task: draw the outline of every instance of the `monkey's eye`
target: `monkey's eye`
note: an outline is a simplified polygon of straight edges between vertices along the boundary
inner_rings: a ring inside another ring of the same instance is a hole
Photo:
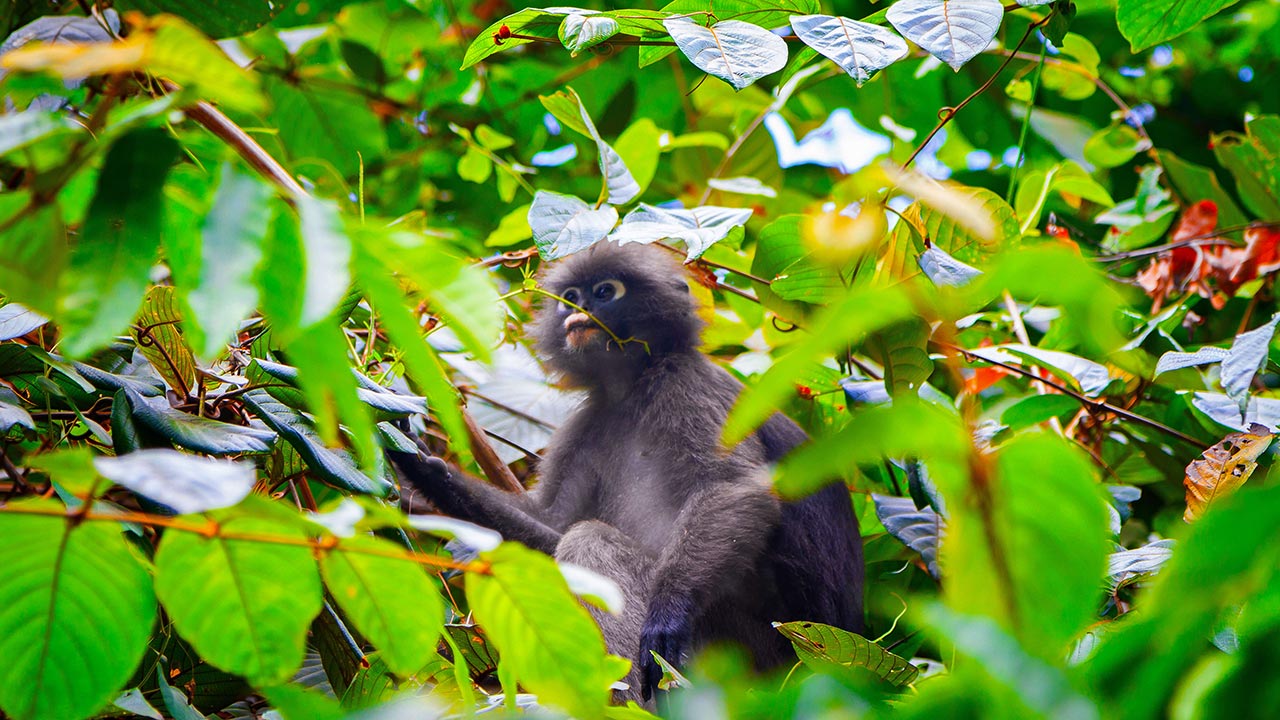
[[[620,298],[624,296],[626,291],[624,284],[616,279],[609,279],[596,284],[591,292],[596,299],[603,301],[607,301]]]
[[[581,299],[579,292],[576,288],[570,288],[562,292],[562,298],[568,303],[574,305],[578,305]]]

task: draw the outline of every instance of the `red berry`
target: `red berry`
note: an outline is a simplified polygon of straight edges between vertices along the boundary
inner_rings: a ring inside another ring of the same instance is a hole
[[[800,384],[796,386],[797,394],[804,399],[811,399],[813,396],[813,391],[809,386]]]
[[[504,24],[500,26],[497,34],[499,38],[503,39],[507,39],[511,37],[512,33],[510,29],[507,25]]]

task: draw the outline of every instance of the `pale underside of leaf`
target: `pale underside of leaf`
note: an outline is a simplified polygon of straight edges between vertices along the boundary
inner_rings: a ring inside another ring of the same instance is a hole
[[[716,23],[709,28],[700,25],[686,17],[666,18],[663,23],[681,51],[696,67],[731,84],[736,89],[741,90],[759,79],[782,69],[787,62],[787,46],[782,38],[756,25],[742,21],[728,20]]]
[[[1003,7],[999,0],[899,0],[888,9],[886,18],[904,36],[956,70],[985,49],[995,37],[1003,16]]]
[[[885,28],[839,16],[815,15],[805,15],[791,17],[791,28],[803,42],[838,65],[860,85],[868,80],[873,73],[888,66],[907,55],[909,49],[901,37]]]

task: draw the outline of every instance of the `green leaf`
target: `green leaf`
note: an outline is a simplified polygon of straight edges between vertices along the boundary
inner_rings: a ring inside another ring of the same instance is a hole
[[[1134,128],[1125,123],[1117,121],[1109,127],[1094,133],[1086,142],[1083,149],[1084,160],[1101,168],[1118,167],[1130,161],[1140,152],[1150,147],[1149,141],[1143,139]]]
[[[877,644],[859,635],[828,625],[805,621],[796,621],[787,623],[774,623],[774,627],[790,640],[801,660],[813,670],[821,672],[835,671],[843,675],[855,668],[863,669],[896,686],[910,685],[919,674],[919,670],[905,659],[885,650]]]
[[[552,40],[557,39],[559,28],[564,18],[564,13],[556,13],[534,8],[527,8],[498,20],[477,35],[468,48],[460,69],[465,70],[495,53],[532,42],[529,38],[499,38],[499,31],[504,26],[513,34]]]
[[[909,205],[902,215],[910,222],[897,224],[894,231],[895,237],[905,237],[911,234],[912,226],[922,230],[932,243],[957,260],[982,269],[985,259],[996,253],[1015,247],[1020,240],[1022,233],[1013,209],[997,194],[985,188],[957,187],[955,191],[972,197],[973,210],[989,216],[995,225],[994,235],[990,238],[983,238],[967,229],[948,214],[918,202]]]
[[[126,327],[134,317],[144,297],[160,243],[162,192],[165,177],[178,152],[178,145],[167,129],[147,128],[128,133],[110,148],[98,180],[95,194],[77,242],[71,253],[69,272],[63,276],[59,316],[65,334],[62,350],[74,358],[101,346]]]
[[[308,626],[322,607],[321,583],[312,548],[306,544],[307,534],[299,517],[264,500],[252,498],[237,508],[219,515],[219,532],[211,538],[189,532],[167,532],[156,554],[156,592],[178,630],[207,661],[261,685],[272,685],[288,679],[303,661]],[[266,539],[278,538],[282,541],[274,544]],[[237,539],[237,534],[254,539]]]
[[[1058,437],[1044,434],[1019,437],[1004,447],[979,486],[974,480],[971,487],[956,487],[935,476],[947,502],[949,517],[940,552],[947,603],[959,613],[990,616],[1015,635],[1028,651],[1056,663],[1068,649],[1068,642],[1095,617],[1099,588],[1109,550],[1107,509],[1088,458]],[[981,494],[973,502],[963,500],[975,493]]]
[[[962,654],[972,659],[998,683],[1011,690],[1033,717],[1097,719],[1101,714],[1094,703],[1075,689],[1065,673],[1026,652],[1025,648],[989,619],[955,612],[936,602],[925,606],[923,618]]]
[[[165,397],[144,397],[131,388],[122,388],[135,420],[141,425],[184,448],[213,455],[229,455],[245,453],[264,453],[269,451],[275,439],[275,433],[257,428],[235,425],[183,412],[171,407]]]
[[[29,111],[0,115],[0,157],[51,136],[75,132],[82,129],[63,114],[51,112]]]
[[[356,176],[362,161],[366,165],[382,157],[387,152],[386,133],[378,118],[365,102],[341,86],[350,81],[341,76],[317,78],[316,83],[265,75],[265,87],[273,104],[267,120],[278,132],[291,167],[306,168],[309,173],[317,164],[344,177]],[[327,170],[316,168],[323,174]]]
[[[5,574],[0,586],[0,652],[6,660],[6,671],[0,675],[0,709],[16,720],[59,718],[74,720],[92,715],[116,697],[141,659],[156,615],[155,597],[148,573],[125,542],[118,524],[107,522],[72,522],[61,516],[62,505],[44,500],[21,500],[0,511],[0,566]],[[55,513],[51,516],[18,514],[23,510]]]
[[[321,440],[328,446],[337,446],[346,441],[339,435],[339,421],[347,427],[349,438],[354,447],[362,469],[375,477],[381,474],[382,456],[374,441],[375,427],[368,408],[357,395],[358,385],[349,363],[346,343],[341,329],[326,323],[319,323],[307,329],[294,338],[290,346],[291,357],[297,362],[300,385],[305,395]]]
[[[274,430],[300,455],[316,478],[336,487],[353,492],[374,494],[381,496],[390,491],[392,484],[380,478],[376,480],[361,472],[348,451],[327,447],[320,439],[314,428],[301,413],[276,400],[264,390],[256,389],[244,394],[243,399],[257,417]]]
[[[132,333],[139,351],[147,358],[158,373],[180,397],[188,397],[196,387],[197,371],[194,356],[182,333],[182,316],[176,306],[174,288],[169,286],[154,286],[147,291],[143,306],[136,319]]]
[[[483,184],[492,175],[493,163],[485,153],[477,147],[469,146],[463,156],[457,161],[457,174],[461,179],[478,184]]]
[[[270,225],[271,211],[268,203],[273,191],[254,176],[242,172],[234,165],[224,164],[220,182],[209,213],[205,217],[200,235],[200,263],[198,284],[185,295],[196,322],[189,327],[197,354],[208,362],[223,352],[228,341],[233,340],[242,320],[254,311],[258,303],[258,292],[254,279],[255,271],[263,256],[263,243]]]
[[[640,188],[638,196],[642,195],[652,181],[657,171],[660,152],[660,141],[664,133],[648,118],[640,118],[621,133],[613,145],[616,151]]]
[[[747,388],[739,397],[726,420],[723,440],[731,445],[740,441],[777,410],[781,402],[794,391],[795,384],[807,368],[821,362],[826,356],[850,343],[859,342],[869,333],[912,314],[911,300],[900,287],[881,288],[861,288],[850,291],[843,299],[815,315],[804,338],[800,340],[764,374],[756,384]]]
[[[1195,524],[1191,525],[1143,598],[1143,610],[1107,636],[1085,667],[1090,684],[1116,711],[1117,718],[1153,718],[1166,715],[1170,697],[1201,656],[1222,612],[1256,601],[1266,605],[1258,619],[1274,627],[1277,574],[1280,563],[1280,486],[1247,488],[1214,504]]]
[[[1266,220],[1280,219],[1280,116],[1267,115],[1252,119],[1246,127],[1247,134],[1227,133],[1214,137],[1214,153],[1219,162],[1231,172],[1242,200],[1251,212]]]
[[[1248,218],[1220,183],[1214,171],[1210,169],[1184,160],[1169,150],[1159,150],[1159,158],[1168,174],[1169,179],[1187,206],[1206,199],[1214,202],[1218,211],[1218,227],[1235,226],[1247,224]]]
[[[380,652],[391,671],[403,676],[412,675],[434,658],[444,618],[444,608],[437,588],[420,565],[411,561],[384,556],[405,552],[403,548],[379,538],[358,536],[344,539],[321,558],[321,569],[326,585],[347,618]]]
[[[932,372],[933,364],[926,348],[932,329],[922,318],[914,317],[888,327],[875,333],[868,341],[868,349],[884,367],[884,382],[891,395],[896,396],[908,393],[918,393]]]
[[[603,638],[599,629],[569,590],[562,575],[549,557],[509,541],[480,557],[491,563],[491,574],[470,573],[466,577],[467,595],[473,612],[502,656],[502,662],[522,685],[538,696],[541,702],[557,707],[579,718],[597,718],[602,716],[609,699],[609,686],[623,674],[618,664],[607,660]]]
[[[413,314],[405,307],[405,297],[398,285],[382,265],[362,251],[357,258],[357,266],[361,284],[365,289],[390,339],[402,352],[401,358],[407,368],[409,377],[426,396],[433,413],[449,439],[451,447],[465,458],[469,457],[470,442],[466,424],[462,416],[459,395],[452,385],[435,353],[422,337],[422,330]]]
[[[289,4],[267,0],[221,0],[214,6],[202,0],[118,0],[114,6],[121,10],[136,9],[148,15],[168,13],[180,16],[214,38],[221,38],[241,35],[264,25],[281,12]]]
[[[1059,394],[1047,394],[1045,395],[1033,395],[1020,400],[1008,408],[1001,414],[1000,421],[1012,429],[1017,430],[1044,422],[1054,418],[1061,418],[1068,413],[1072,413],[1080,409],[1081,403],[1071,396]]]
[[[1117,22],[1121,33],[1130,43],[1132,52],[1136,53],[1174,38],[1195,27],[1204,20],[1225,8],[1235,4],[1236,0],[1119,0],[1117,7]]]
[[[359,250],[369,252],[370,265],[379,264],[385,277],[397,273],[413,282],[427,299],[429,312],[445,320],[469,352],[487,362],[502,333],[505,321],[504,307],[488,275],[442,243],[401,232],[364,234]],[[371,266],[368,272],[377,272]]]
[[[369,407],[384,413],[400,416],[427,412],[426,398],[397,393],[378,385],[368,378],[353,370],[352,374],[359,385],[357,395]],[[298,378],[297,368],[255,357],[256,366],[269,378],[294,387]],[[280,387],[274,384],[266,388],[272,395],[283,402],[289,403],[279,392]],[[304,406],[290,404],[297,409],[306,409]]]
[[[27,203],[31,200],[25,193],[16,192],[0,197],[0,226],[5,228],[0,236],[0,290],[10,299],[21,303],[47,316],[54,314],[57,304],[59,280],[67,263],[68,256],[66,231],[56,205],[52,204],[28,210]]]

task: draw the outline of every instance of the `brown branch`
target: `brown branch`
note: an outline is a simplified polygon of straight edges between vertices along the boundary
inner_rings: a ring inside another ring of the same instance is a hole
[[[1049,14],[1043,18],[1029,25],[1026,31],[1013,50],[990,77],[978,88],[970,94],[954,107],[945,107],[941,109],[941,117],[939,121],[906,161],[902,164],[901,169],[906,170],[940,130],[953,119],[957,113],[989,88],[1013,60],[1016,54],[1031,36],[1034,31],[1048,22],[1053,15]]]
[[[1280,221],[1256,221],[1248,224],[1219,228],[1209,232],[1187,237],[1174,242],[1134,250],[1095,257],[1094,260],[1101,262],[1114,262],[1157,254],[1181,247],[1201,245],[1205,246],[1220,245],[1229,245],[1233,247],[1239,247],[1236,243],[1223,238],[1223,234],[1245,231],[1256,228],[1280,228]]]
[[[1156,421],[1105,401],[1092,399],[1070,388],[1055,380],[1042,377],[1023,367],[1013,364],[978,356],[963,348],[948,342],[933,340],[936,345],[960,354],[968,362],[984,362],[1001,368],[1015,374],[1039,382],[1075,399],[1092,412],[1107,412],[1154,429],[1198,448],[1204,448],[1204,443],[1175,429]]]
[[[428,566],[484,574],[490,574],[490,565],[483,561],[460,563],[452,560],[410,551],[376,549],[364,545],[349,547],[342,546],[342,539],[332,535],[310,538],[259,533],[243,533],[225,530],[222,525],[210,518],[200,521],[128,510],[119,510],[108,513],[92,511],[90,502],[85,502],[80,508],[73,510],[54,506],[0,505],[0,513],[61,518],[71,522],[91,521],[122,522],[197,534],[209,538],[291,546],[308,547],[319,553],[325,553],[335,550],[356,554],[402,560]]]

